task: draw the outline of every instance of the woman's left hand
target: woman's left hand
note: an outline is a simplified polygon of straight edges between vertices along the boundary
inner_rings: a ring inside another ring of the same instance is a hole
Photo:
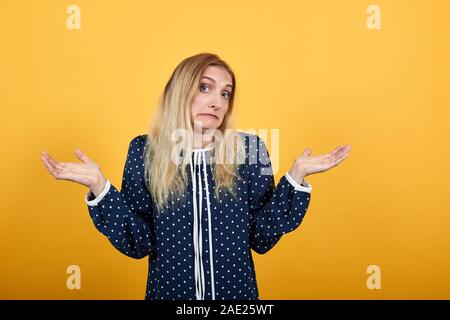
[[[307,176],[313,174],[326,171],[336,166],[340,163],[347,157],[349,152],[351,149],[351,145],[347,145],[343,146],[339,146],[329,153],[313,157],[311,155],[311,148],[305,148],[303,154],[296,158],[292,167],[289,171],[289,175],[296,181],[300,184],[303,183],[303,179]]]

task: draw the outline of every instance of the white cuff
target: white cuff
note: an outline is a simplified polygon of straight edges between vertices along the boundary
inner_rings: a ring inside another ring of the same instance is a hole
[[[304,186],[299,184],[290,176],[288,172],[285,175],[286,179],[294,186],[295,190],[300,191],[311,193],[312,189],[312,187],[308,181],[304,180],[307,186]]]
[[[90,206],[97,206],[97,205],[104,197],[108,192],[111,186],[111,185],[108,179],[106,182],[106,184],[103,190],[99,195],[99,196],[94,199],[89,201],[88,199],[92,192],[90,191],[86,194],[85,199],[86,203]]]

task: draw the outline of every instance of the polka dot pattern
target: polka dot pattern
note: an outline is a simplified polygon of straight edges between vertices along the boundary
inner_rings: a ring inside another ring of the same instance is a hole
[[[211,210],[211,220],[213,268],[210,268],[210,260],[208,230],[208,215],[204,213],[202,217],[202,257],[205,273],[205,299],[210,300],[212,291],[211,278],[214,279],[215,300],[255,300],[259,297],[251,248],[256,253],[263,254],[273,248],[283,235],[296,229],[301,223],[308,207],[311,193],[298,190],[283,176],[275,187],[269,154],[263,140],[256,135],[240,132],[246,147],[246,162],[238,167],[242,179],[237,181],[236,198],[226,192],[219,200],[214,195],[215,185],[211,165],[207,163],[208,194],[204,185],[202,194],[203,208],[207,207],[208,199]],[[127,256],[138,259],[148,256],[149,271],[145,299],[153,300],[196,299],[194,271],[192,180],[188,182],[186,193],[175,199],[159,213],[145,185],[143,153],[147,135],[141,135],[134,138],[130,143],[124,170],[121,192],[111,183],[97,199],[91,192],[85,196],[89,212],[96,228],[105,235],[113,246]],[[214,277],[209,276],[210,270],[214,270]]]

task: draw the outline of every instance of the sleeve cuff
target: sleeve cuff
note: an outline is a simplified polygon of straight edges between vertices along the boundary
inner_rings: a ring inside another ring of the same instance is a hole
[[[289,183],[293,186],[296,191],[301,191],[309,193],[311,193],[312,189],[312,187],[310,183],[308,181],[304,180],[306,184],[306,186],[301,185],[296,182],[289,174],[288,171],[285,175],[285,176]]]
[[[103,190],[99,195],[99,196],[92,200],[89,200],[90,196],[94,194],[90,191],[89,190],[85,197],[85,202],[90,206],[97,206],[98,204],[104,197],[108,192],[111,186],[111,185],[108,179],[106,182],[105,188]]]

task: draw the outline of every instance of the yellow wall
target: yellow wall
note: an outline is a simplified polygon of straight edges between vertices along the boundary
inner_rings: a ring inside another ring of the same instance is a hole
[[[87,188],[70,182],[53,180],[39,159],[43,148],[61,161],[76,161],[73,151],[78,147],[99,164],[114,185],[119,186],[129,141],[136,135],[145,133],[159,96],[174,67],[185,57],[204,51],[217,53],[232,65],[237,75],[237,127],[242,128],[280,128],[281,142],[279,179],[305,147],[311,147],[314,155],[327,152],[340,144],[351,143],[352,151],[342,164],[328,172],[307,177],[314,189],[307,216],[299,229],[287,235],[266,255],[254,254],[261,299],[327,299],[450,298],[450,267],[449,144],[450,73],[449,60],[450,2],[446,0],[310,1],[152,1],[140,0],[126,1],[0,0],[0,105],[1,109],[0,244],[0,299],[143,299],[147,272],[147,261],[130,259],[115,250],[93,226],[84,199]],[[81,267],[81,290],[66,289],[66,267],[73,264]],[[368,30],[366,9],[371,3],[381,7],[381,30]],[[72,4],[81,7],[81,30],[68,30],[66,8]],[[366,267],[377,264],[381,269],[381,290],[368,290]]]

